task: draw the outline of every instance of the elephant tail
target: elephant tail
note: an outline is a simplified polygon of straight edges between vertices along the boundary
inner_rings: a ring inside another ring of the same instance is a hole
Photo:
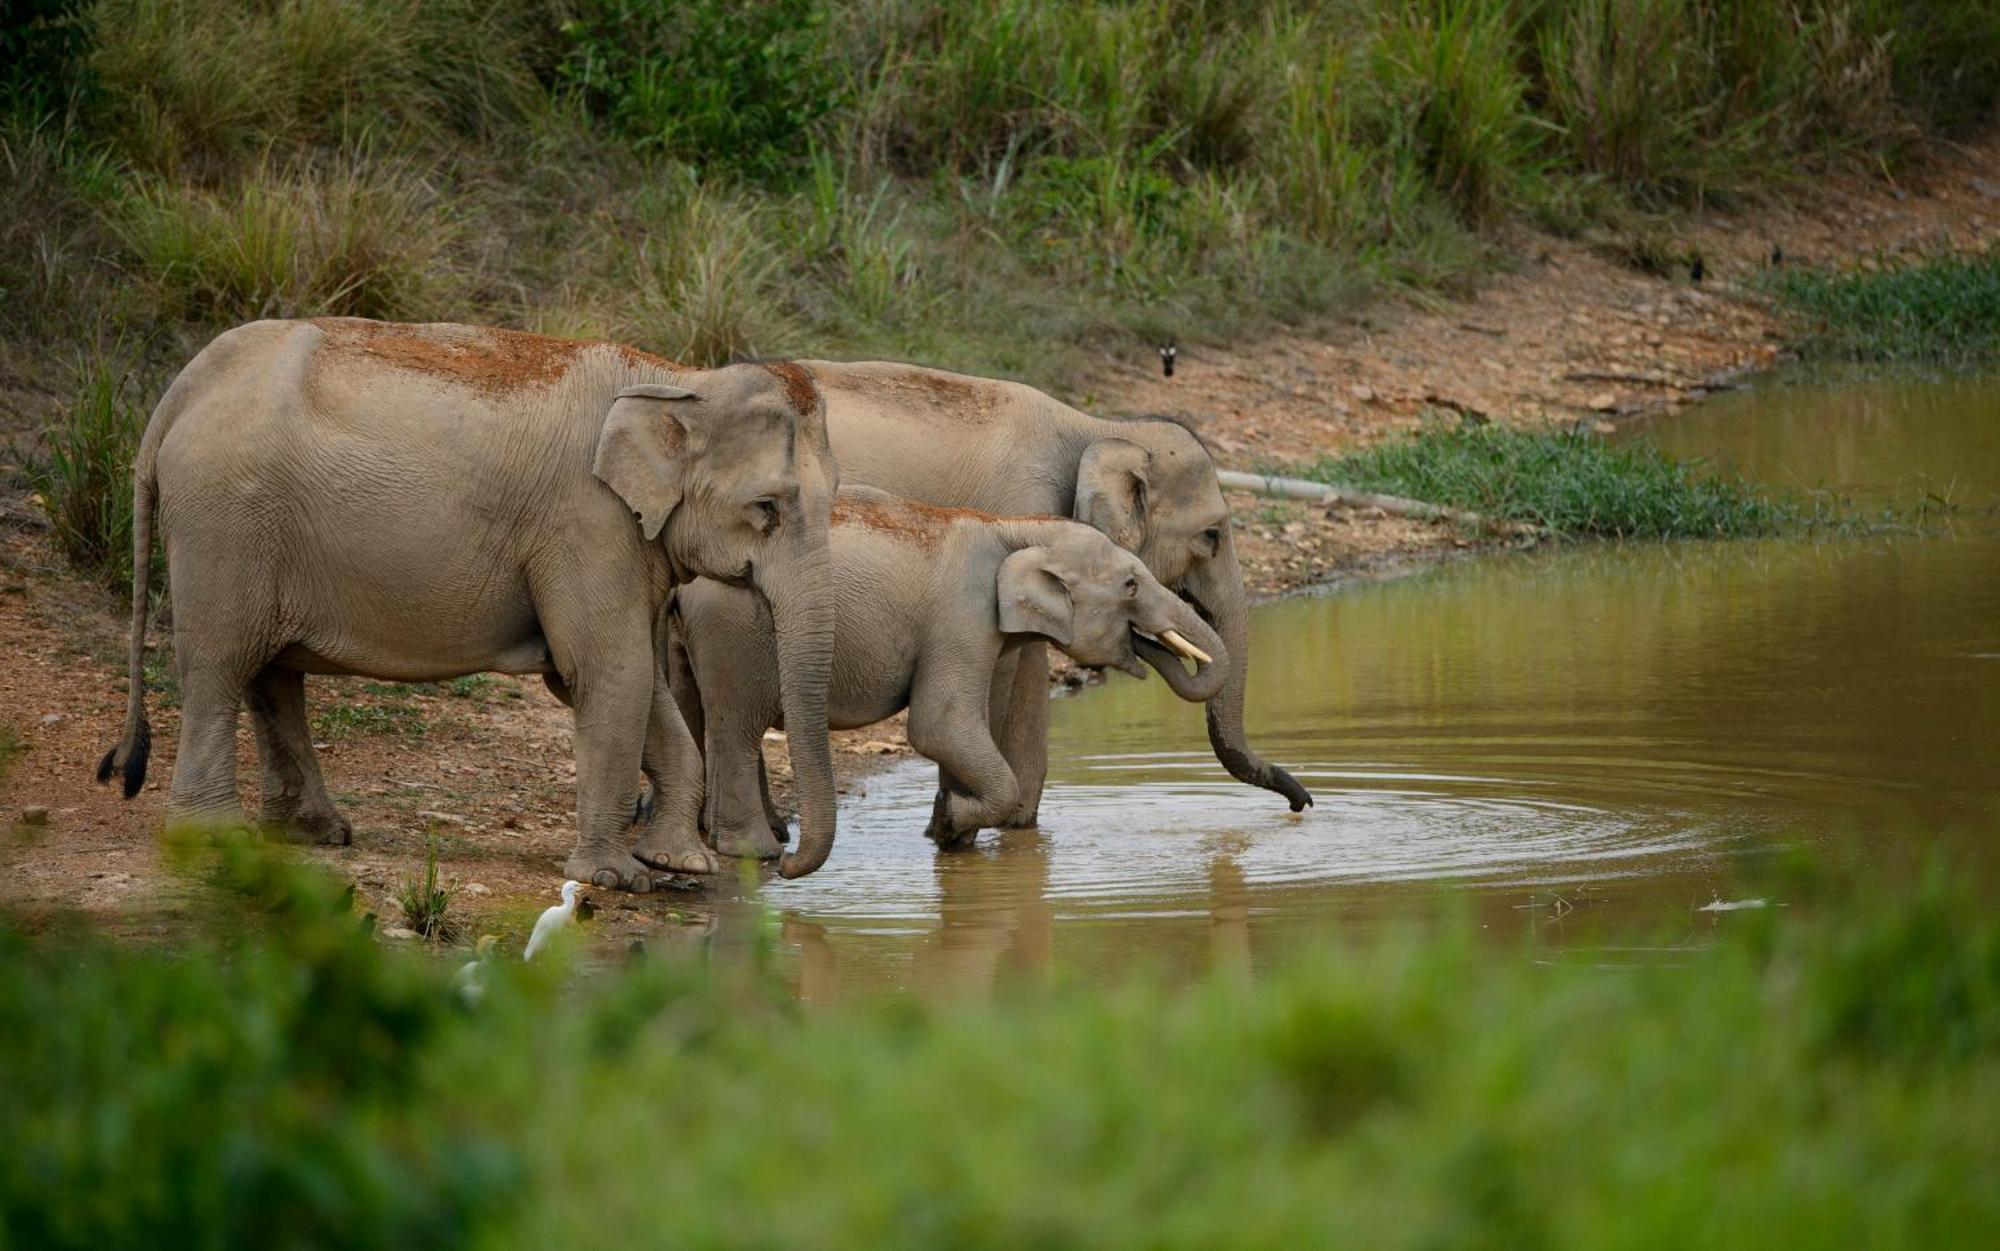
[[[129,799],[138,793],[145,781],[150,750],[151,732],[145,709],[144,666],[146,632],[150,599],[152,530],[156,484],[155,466],[158,441],[150,425],[134,463],[132,610],[128,659],[128,704],[122,739],[100,761],[96,775],[99,784],[109,782],[114,773],[121,775],[123,796]]]

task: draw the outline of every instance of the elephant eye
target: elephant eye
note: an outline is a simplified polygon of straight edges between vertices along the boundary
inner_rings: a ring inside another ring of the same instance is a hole
[[[769,496],[753,501],[750,508],[752,526],[761,534],[767,535],[773,532],[780,524],[781,516],[777,501]]]
[[[1199,533],[1193,546],[1198,554],[1204,556],[1212,556],[1219,550],[1221,531],[1219,527],[1211,527]]]
[[[1139,582],[1136,576],[1128,575],[1124,582],[1122,589],[1124,597],[1129,598],[1136,597],[1139,589]]]

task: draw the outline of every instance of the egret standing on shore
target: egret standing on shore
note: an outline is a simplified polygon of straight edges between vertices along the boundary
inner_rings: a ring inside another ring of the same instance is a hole
[[[529,960],[561,930],[572,922],[582,885],[578,880],[567,880],[563,885],[561,891],[562,902],[545,910],[537,920],[523,953],[524,962]]]

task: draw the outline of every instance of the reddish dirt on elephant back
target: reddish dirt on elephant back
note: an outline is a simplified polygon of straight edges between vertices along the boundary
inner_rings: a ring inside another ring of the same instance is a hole
[[[613,349],[629,365],[646,365],[675,372],[684,368],[673,362],[625,345],[559,338],[500,328],[389,323],[359,319],[326,318],[314,320],[335,350],[357,352],[394,366],[443,378],[485,391],[501,393],[533,386],[547,386],[560,379],[586,350],[599,346]]]

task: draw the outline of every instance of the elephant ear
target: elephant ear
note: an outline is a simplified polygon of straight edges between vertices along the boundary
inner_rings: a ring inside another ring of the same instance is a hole
[[[1136,552],[1142,548],[1146,533],[1148,472],[1151,456],[1142,446],[1122,438],[1108,437],[1095,440],[1086,448],[1079,466],[1074,517],[1104,534],[1124,550]]]
[[[688,425],[667,406],[671,402],[699,400],[697,393],[674,385],[639,385],[621,390],[611,405],[600,434],[593,465],[593,475],[612,489],[638,517],[646,541],[656,540],[683,493],[683,463],[689,435]]]
[[[1050,548],[1033,545],[1016,551],[1002,561],[996,579],[999,624],[1002,633],[1042,635],[1061,647],[1072,642],[1074,621],[1073,606],[1068,584],[1052,566]]]

